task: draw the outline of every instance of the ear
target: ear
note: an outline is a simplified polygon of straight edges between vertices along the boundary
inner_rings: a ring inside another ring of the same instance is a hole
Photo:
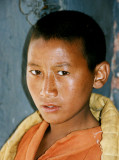
[[[103,87],[104,84],[106,83],[109,76],[110,70],[110,66],[108,62],[107,61],[103,61],[103,62],[99,64],[95,67],[94,74],[94,82],[93,87],[97,89]]]

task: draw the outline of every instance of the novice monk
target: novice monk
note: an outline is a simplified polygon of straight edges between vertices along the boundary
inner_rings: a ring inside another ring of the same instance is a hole
[[[44,17],[37,22],[33,29],[32,35],[28,50],[27,71],[27,84],[31,95],[42,117],[42,121],[38,112],[33,114],[22,123],[7,143],[3,147],[0,154],[2,158],[1,160],[102,160],[118,160],[118,142],[117,144],[119,128],[116,125],[119,119],[118,112],[110,100],[100,95],[93,94],[91,95],[93,88],[101,88],[106,82],[108,78],[110,70],[109,64],[105,61],[106,51],[104,34],[96,22],[90,17],[82,13],[74,11],[59,11],[50,14]],[[113,133],[109,133],[111,129]],[[101,119],[101,127],[100,124],[100,117]],[[89,100],[90,102],[90,108],[89,105]]]

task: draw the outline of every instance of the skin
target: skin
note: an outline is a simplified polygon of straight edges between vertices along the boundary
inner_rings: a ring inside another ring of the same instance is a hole
[[[75,118],[75,116],[81,117],[82,121],[85,121],[88,113],[90,114],[89,109],[89,100],[93,86],[94,80],[94,75],[88,68],[87,62],[84,57],[81,51],[82,49],[80,46],[78,49],[77,45],[78,41],[81,45],[81,41],[77,40],[73,43],[66,42],[61,40],[53,40],[53,39],[46,41],[40,38],[41,39],[33,40],[31,41],[28,52],[27,78],[27,82],[29,90],[34,101],[38,109],[43,117],[48,123],[55,124],[59,124],[69,120]],[[47,103],[52,103],[55,105],[59,106],[59,110],[52,113],[48,113],[43,110],[40,106]],[[64,71],[66,72],[63,76]],[[41,71],[38,73],[36,72]]]
[[[92,115],[89,108],[89,101],[93,86],[98,88],[99,81],[97,84],[98,78],[102,77],[102,74],[98,74],[98,70],[104,65],[102,64],[98,65],[93,73],[89,70],[87,62],[82,53],[83,49],[81,40],[76,40],[72,42],[68,42],[63,40],[55,39],[45,40],[42,38],[37,39],[32,39],[30,43],[28,52],[27,71],[27,82],[28,88],[33,99],[44,120],[50,123],[50,131],[46,133],[44,137],[40,146],[43,147],[39,148],[37,153],[36,158],[43,154],[51,145],[68,134],[74,131],[79,130],[96,127],[100,124],[97,121]],[[53,112],[46,112],[41,106],[44,104],[53,104],[58,106],[58,110]],[[103,85],[101,81],[102,86]]]

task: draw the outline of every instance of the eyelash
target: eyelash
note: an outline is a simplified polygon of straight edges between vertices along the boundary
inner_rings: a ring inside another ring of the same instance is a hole
[[[38,70],[31,70],[30,72],[34,75],[40,75],[42,73]]]
[[[57,71],[59,72],[57,73],[62,72],[62,76],[61,74],[62,77],[64,74],[64,76],[69,74],[69,72],[65,71]],[[59,73],[59,75],[60,75],[60,74]]]
[[[60,76],[65,76],[71,73],[68,72],[66,71],[58,71],[58,73]],[[37,75],[36,76],[41,74],[41,71],[37,70],[32,70],[30,71],[33,75]],[[61,74],[59,74],[59,73],[60,73]]]

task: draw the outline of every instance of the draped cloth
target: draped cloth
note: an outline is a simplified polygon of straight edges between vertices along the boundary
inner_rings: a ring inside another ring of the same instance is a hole
[[[37,159],[40,160],[101,160],[101,152],[100,143],[102,132],[100,127],[95,127],[97,128],[93,128],[79,131],[75,131],[69,134],[65,137],[55,142],[42,156]],[[17,153],[15,160],[34,160],[35,156],[36,153],[42,139],[48,126],[48,123],[44,121],[39,124],[36,125],[29,130],[23,137],[19,145]]]

